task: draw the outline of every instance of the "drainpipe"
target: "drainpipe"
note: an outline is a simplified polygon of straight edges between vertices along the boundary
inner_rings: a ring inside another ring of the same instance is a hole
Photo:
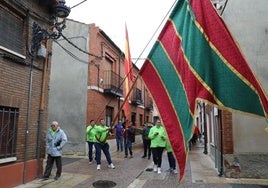
[[[208,154],[207,147],[207,130],[206,119],[206,115],[205,102],[203,102],[202,106],[203,104],[203,116],[204,130],[204,152],[202,153],[207,154]]]
[[[222,177],[223,175],[223,134],[222,119],[222,111],[218,109],[219,118],[220,134],[220,148],[221,152],[220,159],[220,170],[218,176]]]
[[[36,176],[39,177],[41,171],[40,167],[42,166],[40,157],[41,155],[41,148],[42,138],[43,120],[43,116],[45,105],[45,91],[47,76],[48,58],[48,44],[47,40],[45,44],[47,50],[46,55],[43,66],[43,73],[42,86],[40,102],[39,116],[38,125],[37,142],[36,157],[37,155],[37,167]]]
[[[32,82],[33,60],[33,56],[31,56],[30,69],[29,78],[29,82],[28,99],[27,110],[26,125],[25,134],[24,157],[24,162],[23,177],[23,181],[24,185],[26,183],[27,171],[26,165],[27,159],[28,136],[29,130],[28,132],[29,127],[30,115],[30,104],[31,98]],[[29,28],[27,28],[27,32],[26,37],[27,37],[26,42],[27,40],[26,46],[28,50],[29,48],[28,44],[29,34]],[[27,27],[29,27],[29,10],[27,10],[26,21],[27,23]]]
[[[27,117],[26,122],[25,137],[24,154],[24,164],[23,177],[23,181],[24,185],[26,183],[27,171],[27,156],[28,142],[28,138],[30,123],[30,115],[31,111],[30,110],[31,106],[32,90],[33,71],[33,58],[32,56],[30,65],[29,82],[28,98],[27,111]]]

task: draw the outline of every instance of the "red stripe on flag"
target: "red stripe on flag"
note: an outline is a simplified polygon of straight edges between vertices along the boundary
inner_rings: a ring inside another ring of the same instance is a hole
[[[154,100],[157,106],[166,130],[172,147],[178,163],[180,172],[180,181],[183,179],[185,171],[186,161],[187,155],[185,147],[184,136],[182,132],[181,125],[179,124],[179,120],[167,93],[166,90],[155,69],[152,65],[150,61],[146,60],[141,70],[140,69],[140,74],[142,77],[148,88],[153,95]],[[156,82],[158,84],[152,84]]]
[[[257,91],[261,99],[262,104],[264,109],[266,118],[268,113],[268,104],[267,99],[259,83],[247,63],[236,43],[222,20],[219,16],[212,4],[211,0],[191,0],[191,6],[194,13],[197,21],[203,29],[207,36],[208,36],[208,40],[212,43],[229,64],[237,70],[244,78],[250,82]]]
[[[125,59],[124,63],[125,67],[125,75],[126,79],[125,80],[125,84],[124,97],[126,97],[130,91],[130,89],[133,79],[134,79],[133,70],[131,59],[129,44],[129,42],[127,26],[125,24],[125,35],[126,39],[125,44]],[[129,103],[128,98],[125,98],[126,102],[124,104],[123,108],[127,121],[129,117],[130,119],[130,107]]]
[[[182,81],[188,100],[191,111],[194,115],[196,98],[200,98],[205,99],[211,102],[216,104],[216,101],[215,101],[213,96],[201,83],[196,77],[191,70],[184,56],[184,52],[182,50],[181,45],[181,41],[178,35],[177,36],[176,28],[174,28],[173,21],[172,23],[169,19],[168,23],[164,29],[165,30],[164,35],[160,36],[159,39],[169,56],[172,62],[175,66],[177,71],[178,71]]]

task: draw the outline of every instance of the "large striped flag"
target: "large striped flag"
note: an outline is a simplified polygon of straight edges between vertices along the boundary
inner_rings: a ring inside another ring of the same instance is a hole
[[[129,44],[128,32],[126,24],[125,26],[125,38],[126,36],[125,43],[125,58],[124,62],[125,70],[125,83],[124,96],[126,101],[125,102],[123,106],[123,109],[127,120],[128,119],[129,121],[130,115],[130,107],[128,97],[129,96],[128,93],[130,92],[130,88],[133,80],[134,79],[132,63],[131,58]]]
[[[161,32],[139,73],[150,91],[157,106],[165,127],[180,169],[180,181],[183,179],[185,170],[188,149],[187,144],[191,137],[194,119],[194,114],[197,99],[205,100],[209,103],[217,105],[226,109],[259,115],[267,118],[268,106],[267,98],[265,94],[239,49],[223,21],[212,4],[210,0],[178,0],[171,14],[169,19]]]

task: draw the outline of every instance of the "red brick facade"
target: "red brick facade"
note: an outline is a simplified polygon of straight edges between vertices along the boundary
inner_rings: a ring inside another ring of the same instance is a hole
[[[227,111],[222,111],[222,126],[223,132],[222,130],[223,146],[223,154],[233,154],[233,134],[232,125],[233,127],[232,120],[232,113]]]
[[[107,82],[106,75],[108,70],[112,72],[124,79],[124,52],[121,51],[105,33],[93,24],[88,27],[90,27],[90,39],[89,50],[94,56],[90,56],[90,63],[88,70],[88,88],[87,111],[87,125],[91,119],[96,120],[98,124],[101,118],[107,119],[111,118],[112,122],[116,118],[115,122],[116,122],[118,118],[122,118],[122,112],[121,110],[117,118],[116,117],[120,108],[123,102],[124,97],[121,97],[105,93],[104,92]],[[144,105],[145,104],[137,105],[130,104],[132,116],[126,118],[133,122],[137,125],[142,125],[147,119],[152,120],[152,116],[151,111],[145,110]],[[145,91],[142,81],[139,78],[135,84],[135,88],[141,90],[142,94],[143,101],[144,101]],[[138,68],[134,66],[134,74],[137,76]],[[117,87],[120,86],[119,81]],[[99,56],[102,58],[95,57],[95,56]],[[123,90],[125,88],[121,85]],[[112,112],[110,114],[109,108]],[[120,83],[122,84],[122,80]]]
[[[13,124],[17,127],[15,134],[15,155],[16,159],[8,163],[4,161],[9,157],[0,157],[0,183],[1,187],[12,187],[32,180],[36,178],[37,174],[41,175],[43,160],[45,154],[44,139],[48,113],[48,90],[50,70],[50,59],[40,58],[34,58],[32,62],[33,68],[30,67],[31,61],[31,57],[25,49],[30,49],[32,40],[32,26],[34,21],[44,28],[49,28],[44,18],[49,18],[49,5],[40,6],[37,1],[28,0],[15,2],[5,0],[0,3],[1,11],[14,16],[23,23],[22,44],[22,53],[16,53],[4,44],[0,44],[0,107],[3,109],[18,109],[18,116],[16,120]],[[51,50],[51,41],[47,45],[47,51]],[[51,5],[56,1],[50,0]],[[37,134],[41,130],[41,137]],[[40,168],[36,168],[39,163]],[[36,169],[40,169],[38,173]],[[16,30],[16,27],[11,29]],[[9,33],[4,34],[9,36]],[[0,152],[3,152],[2,147]],[[3,124],[1,130],[3,129]]]

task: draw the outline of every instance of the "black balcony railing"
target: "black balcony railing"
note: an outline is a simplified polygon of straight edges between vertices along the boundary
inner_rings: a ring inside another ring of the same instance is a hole
[[[122,85],[123,78],[118,74],[110,70],[104,72],[104,81],[103,83],[104,93],[114,95],[120,97],[124,96],[123,95],[123,83]]]
[[[145,106],[145,110],[151,111],[152,109],[153,111],[153,101],[151,97],[147,97],[146,99]]]
[[[141,90],[137,88],[133,88],[133,90],[131,100],[131,104],[136,105],[138,105],[143,104],[142,93],[142,91]]]

